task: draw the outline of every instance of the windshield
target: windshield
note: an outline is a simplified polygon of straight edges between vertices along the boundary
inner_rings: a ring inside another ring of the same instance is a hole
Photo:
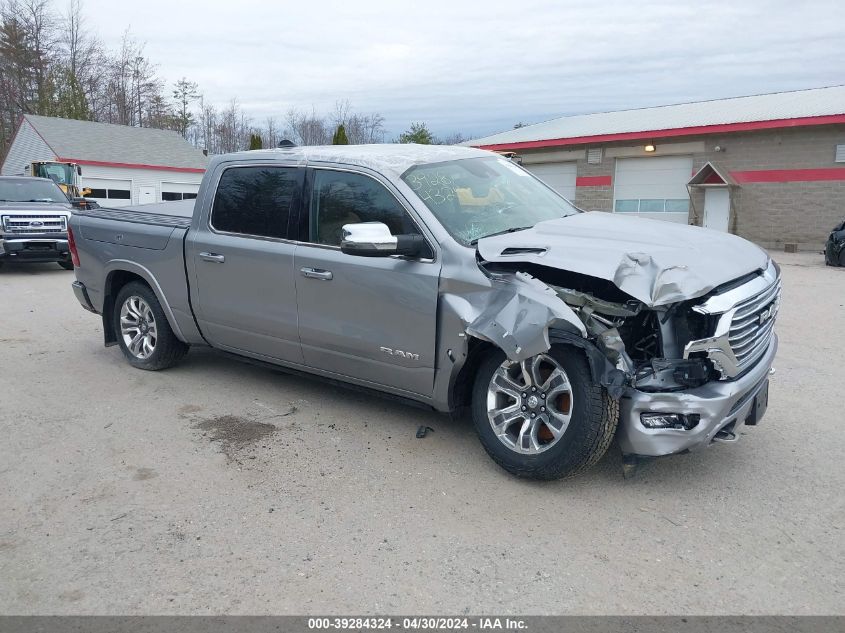
[[[22,178],[13,180],[0,180],[0,202],[58,202],[67,203],[68,199],[59,187],[53,183],[43,180]]]
[[[45,163],[36,165],[36,173],[31,174],[38,177],[48,178],[59,184],[64,184],[66,185],[73,184],[74,176],[74,170],[71,165],[59,163]]]
[[[420,165],[405,171],[402,178],[420,198],[449,233],[462,244],[470,245],[489,235],[532,227],[542,221],[564,217],[579,212],[574,206],[527,172],[505,158],[487,157]]]

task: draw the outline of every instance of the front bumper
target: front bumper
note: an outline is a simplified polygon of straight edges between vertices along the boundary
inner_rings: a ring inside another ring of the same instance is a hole
[[[0,260],[13,261],[46,262],[63,261],[70,257],[67,236],[62,232],[61,237],[51,236],[40,236],[36,235],[23,237],[0,237]]]
[[[620,401],[619,440],[623,453],[645,456],[659,456],[704,448],[710,445],[719,431],[731,424],[739,425],[744,423],[754,403],[755,396],[766,383],[778,346],[777,334],[773,334],[768,349],[754,367],[744,375],[734,381],[714,381],[697,388],[679,392],[659,393],[648,393],[628,388]],[[663,429],[651,429],[644,427],[640,421],[640,414],[646,412],[696,414],[700,416],[699,424],[689,430]]]

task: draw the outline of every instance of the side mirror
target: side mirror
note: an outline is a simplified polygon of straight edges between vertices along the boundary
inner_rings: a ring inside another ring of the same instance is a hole
[[[89,202],[86,198],[82,197],[72,197],[71,200],[72,206],[76,208],[85,209],[89,207]]]
[[[347,224],[342,227],[343,235],[341,243],[341,251],[346,254],[370,257],[385,257],[393,255],[403,255],[411,257],[419,256],[425,250],[425,242],[423,236],[410,234],[406,235],[392,235],[389,229],[383,222],[369,222],[365,223]]]

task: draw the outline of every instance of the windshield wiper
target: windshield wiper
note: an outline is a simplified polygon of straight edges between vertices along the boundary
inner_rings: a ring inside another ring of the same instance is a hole
[[[476,245],[479,240],[495,236],[516,232],[526,230],[533,228],[533,224],[528,226],[518,227],[513,227],[500,231],[496,232],[474,239],[469,242],[470,245]]]

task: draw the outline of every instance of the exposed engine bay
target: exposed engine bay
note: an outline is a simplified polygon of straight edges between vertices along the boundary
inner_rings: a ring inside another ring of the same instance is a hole
[[[683,358],[684,348],[690,341],[705,338],[713,333],[714,323],[712,317],[693,311],[691,307],[702,300],[684,301],[667,306],[651,307],[627,295],[609,282],[584,275],[521,262],[517,264],[484,263],[482,268],[494,274],[523,273],[543,282],[574,312],[583,324],[587,338],[601,350],[614,367],[625,374],[627,384],[643,391],[675,391],[697,387],[720,377],[712,364],[706,357]]]

